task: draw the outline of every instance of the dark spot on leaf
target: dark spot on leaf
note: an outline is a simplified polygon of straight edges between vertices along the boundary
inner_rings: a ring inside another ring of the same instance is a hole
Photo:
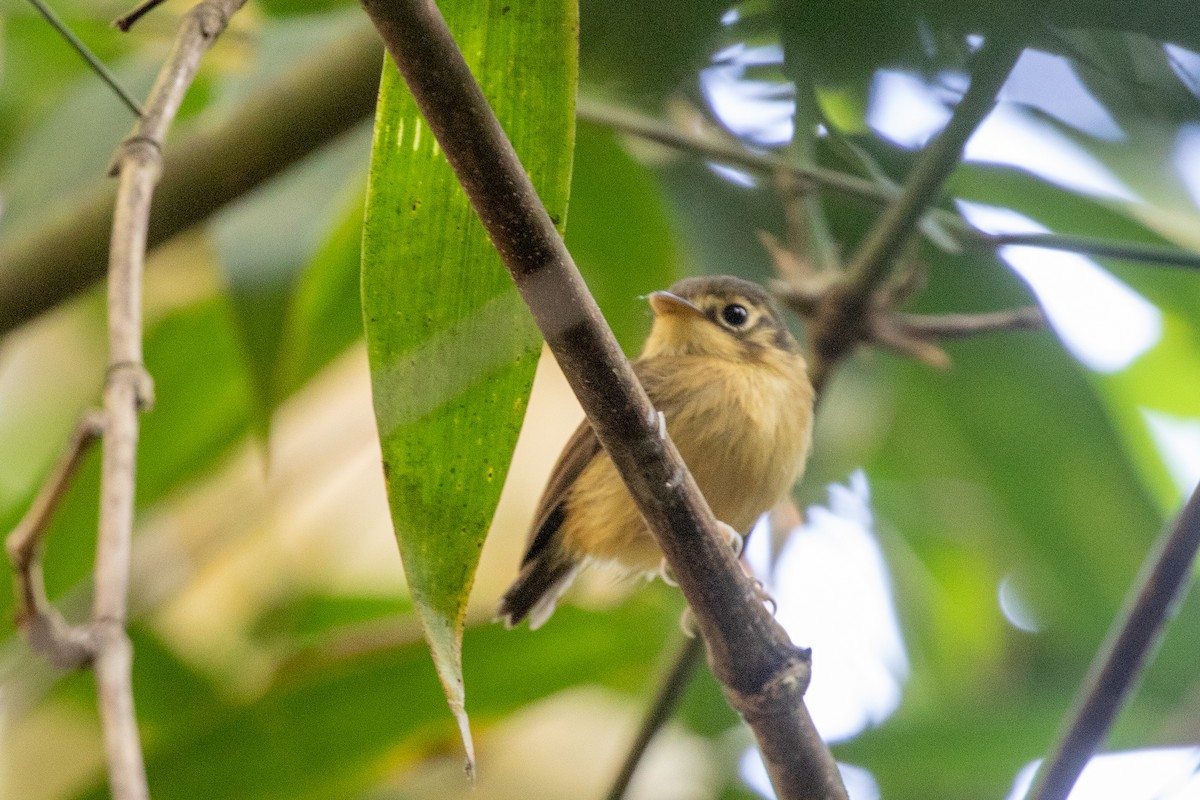
[[[549,215],[554,226],[558,226],[560,222],[560,217],[556,214]]]
[[[502,7],[501,12],[502,15],[506,15],[510,10],[512,6],[507,6]]]

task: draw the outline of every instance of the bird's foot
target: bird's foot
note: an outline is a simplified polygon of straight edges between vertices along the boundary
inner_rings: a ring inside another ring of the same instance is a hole
[[[717,523],[721,533],[734,552],[735,558],[741,555],[744,545],[744,537],[740,534],[731,526],[718,520]]]
[[[665,557],[660,560],[658,571],[658,575],[665,584],[674,588],[678,588],[679,584],[672,571]]]
[[[751,577],[755,597],[769,607],[770,614],[774,617],[778,609],[778,603],[768,591],[761,580]]]
[[[698,631],[695,616],[690,606],[686,606],[682,612],[680,618],[679,623],[681,631],[687,638],[691,639],[696,637]]]

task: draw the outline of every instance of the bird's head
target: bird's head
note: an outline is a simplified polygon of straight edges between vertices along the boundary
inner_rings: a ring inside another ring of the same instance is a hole
[[[788,329],[781,314],[765,291],[759,285],[731,276],[705,276],[687,278],[676,283],[669,290],[650,293],[647,298],[656,317],[641,357],[698,355],[752,362],[800,356],[800,348]]]

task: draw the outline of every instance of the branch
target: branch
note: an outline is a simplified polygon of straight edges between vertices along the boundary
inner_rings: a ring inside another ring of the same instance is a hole
[[[711,512],[672,442],[659,431],[658,417],[612,335],[432,0],[364,0],[364,7],[376,25],[429,124],[589,418],[597,436],[618,469],[678,581],[706,643],[711,664],[731,704],[742,713],[756,735],[777,794],[785,800],[803,797],[846,798],[832,755],[817,734],[802,700],[810,672],[809,653],[794,646],[755,595],[755,588],[723,540]]]
[[[810,325],[810,342],[813,353],[811,368],[815,385],[820,386],[827,376],[831,365],[852,351],[871,329],[876,293],[926,210],[936,202],[947,179],[960,162],[966,141],[993,108],[996,96],[1022,51],[1020,46],[997,34],[989,36],[977,54],[969,86],[944,129],[921,151],[900,193],[887,206],[847,264],[843,278],[822,298]]]
[[[89,660],[94,670],[112,796],[117,800],[148,800],[148,790],[134,707],[132,684],[132,648],[125,629],[133,521],[138,413],[151,404],[151,383],[142,366],[141,290],[151,196],[160,173],[162,143],[204,54],[245,0],[204,0],[183,17],[177,39],[151,90],[143,115],[116,153],[111,172],[119,178],[112,229],[108,293],[109,367],[103,394],[103,447],[92,619],[86,628],[70,628],[47,604],[36,549],[51,514],[76,471],[86,447],[97,435],[102,424],[96,415],[85,415],[62,460],[9,542],[9,552],[16,565],[23,608],[31,612],[25,625],[34,646],[77,666]]]
[[[1171,528],[1163,532],[1127,595],[1124,613],[1117,618],[1080,689],[1069,724],[1053,756],[1042,768],[1028,797],[1032,800],[1065,800],[1086,764],[1104,740],[1125,699],[1136,683],[1147,660],[1161,639],[1167,622],[1191,583],[1193,563],[1200,545],[1200,489],[1198,485]]]
[[[889,204],[847,266],[847,293],[864,303],[873,287],[879,283],[890,268],[895,255],[909,236],[923,213],[936,202],[946,180],[960,162],[966,142],[994,107],[997,95],[1022,51],[1021,47],[997,34],[989,36],[977,54],[970,84],[945,127],[922,151],[910,173],[899,196]]]
[[[669,719],[681,700],[703,655],[703,641],[698,637],[692,636],[685,639],[678,652],[673,656],[670,668],[659,684],[659,688],[644,717],[635,738],[626,755],[619,772],[606,796],[606,800],[622,800],[643,757],[651,742]]]
[[[62,456],[49,475],[28,511],[6,540],[7,555],[14,568],[14,588],[16,595],[17,620],[34,650],[43,653],[54,666],[61,669],[75,668],[87,663],[94,654],[94,645],[89,629],[69,625],[49,601],[46,595],[41,559],[44,538],[51,520],[66,493],[84,457],[103,432],[103,414],[93,411],[84,415],[77,425]]]
[[[128,32],[137,21],[163,3],[165,0],[143,0],[130,11],[115,19],[112,24],[123,32]]]
[[[698,132],[685,132],[672,125],[631,110],[582,96],[577,103],[577,119],[605,126],[626,134],[688,152],[699,157],[747,169],[765,175],[790,173],[802,184],[835,191],[876,204],[884,204],[893,198],[896,193],[869,180],[845,173],[817,166],[796,164],[771,152],[750,150],[737,141],[705,129]]]
[[[1050,233],[1023,233],[989,234],[972,228],[972,237],[979,237],[975,245],[992,251],[1007,246],[1024,246],[1080,253],[1105,258],[1144,262],[1190,269],[1200,269],[1200,255],[1168,246],[1108,241],[1091,237],[1054,234]]]
[[[831,191],[875,205],[885,205],[897,198],[898,189],[831,169],[799,166],[768,152],[750,150],[736,141],[706,130],[699,132],[686,131],[639,113],[582,97],[577,106],[577,118],[707,159],[735,166],[766,176],[789,173],[800,183]],[[989,234],[971,225],[956,214],[944,209],[932,208],[925,212],[923,222],[935,222],[953,237],[959,247],[991,253],[1004,245],[1020,245],[1068,251],[1089,255],[1191,269],[1200,269],[1200,254],[1172,247],[1110,241],[1087,237],[1052,234]]]
[[[382,51],[371,25],[365,23],[301,62],[276,81],[255,92],[229,114],[172,143],[156,194],[147,243],[150,249],[202,221],[228,203],[252,190],[370,116],[376,103]],[[0,336],[93,285],[104,276],[116,190],[108,180],[77,192],[82,199],[72,203],[64,199],[61,209],[0,239]]]
[[[937,342],[955,340],[993,332],[1037,330],[1044,328],[1047,323],[1046,315],[1040,307],[1032,306],[999,311],[967,314],[916,315],[886,311],[871,317],[865,340],[882,348],[913,359],[937,369],[947,369],[950,365],[949,357]]]

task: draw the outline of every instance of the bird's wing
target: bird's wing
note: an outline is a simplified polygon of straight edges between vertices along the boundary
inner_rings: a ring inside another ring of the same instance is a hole
[[[564,504],[575,482],[586,467],[603,450],[589,422],[585,418],[567,442],[554,467],[548,484],[539,503],[531,529],[529,546],[522,561],[523,565],[535,559],[551,543],[561,524],[565,511]]]
[[[574,484],[586,467],[603,451],[588,420],[585,418],[566,444],[556,463],[547,486],[539,503],[530,532],[528,548],[522,562],[522,566],[535,559],[551,545],[565,515],[565,503]],[[639,359],[632,361],[631,366],[652,399],[663,394],[658,388],[666,379],[662,369],[656,369],[655,360]]]

